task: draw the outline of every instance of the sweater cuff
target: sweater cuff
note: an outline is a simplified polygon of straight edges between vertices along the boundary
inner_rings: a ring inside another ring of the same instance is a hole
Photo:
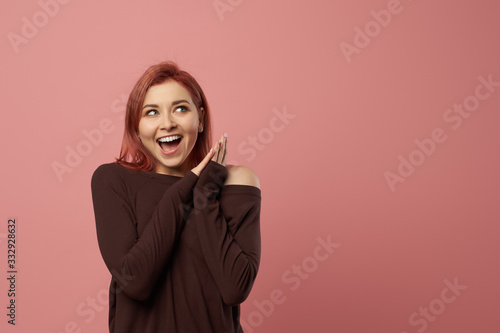
[[[192,192],[194,187],[197,182],[199,177],[194,173],[192,171],[188,171],[181,180],[179,180],[181,187],[181,194],[182,200],[189,200],[190,197],[192,197]]]
[[[196,184],[197,191],[195,193],[200,191],[208,198],[216,197],[220,192],[227,177],[227,171],[226,167],[214,161],[210,160],[207,165],[201,173],[199,178]]]

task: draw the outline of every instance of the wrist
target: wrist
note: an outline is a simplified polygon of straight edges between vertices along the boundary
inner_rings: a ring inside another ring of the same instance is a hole
[[[202,171],[198,180],[196,184],[197,189],[198,189],[197,193],[205,193],[209,197],[214,195],[218,193],[222,188],[225,181],[227,177],[227,171],[226,167],[214,161],[210,161],[207,165]]]

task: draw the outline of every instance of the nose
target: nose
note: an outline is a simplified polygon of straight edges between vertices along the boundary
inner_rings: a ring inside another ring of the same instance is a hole
[[[163,112],[161,119],[161,123],[160,125],[161,129],[171,130],[169,129],[174,128],[176,127],[176,126],[175,122],[174,122],[172,114],[168,112]]]

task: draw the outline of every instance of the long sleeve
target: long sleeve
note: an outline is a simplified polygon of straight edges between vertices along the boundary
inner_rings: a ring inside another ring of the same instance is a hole
[[[128,297],[137,300],[144,300],[148,299],[160,275],[166,268],[184,224],[185,213],[184,209],[192,203],[193,197],[193,188],[199,178],[191,171],[165,190],[150,220],[139,237],[136,228],[136,219],[129,192],[122,175],[104,165],[96,169],[92,177],[91,186],[98,242],[101,253],[105,263],[119,287]]]
[[[256,277],[260,261],[261,248],[260,227],[260,189],[254,186],[240,185],[228,185],[223,188],[223,184],[228,175],[225,167],[211,160],[201,174],[193,192],[194,208],[193,212],[199,239],[205,260],[222,296],[224,303],[228,305],[238,305],[246,299],[252,287]]]

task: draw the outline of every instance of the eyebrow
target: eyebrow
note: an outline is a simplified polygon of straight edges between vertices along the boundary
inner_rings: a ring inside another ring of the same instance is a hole
[[[144,109],[148,107],[153,107],[158,108],[158,105],[154,104],[146,104],[148,105],[144,105],[143,108]]]
[[[186,100],[176,100],[178,101],[173,101],[171,105],[173,106],[179,104],[184,103],[191,104]]]
[[[191,104],[186,100],[176,100],[178,101],[173,101],[171,105],[173,106],[179,104],[184,103]],[[144,105],[142,109],[144,109],[148,107],[152,107],[156,108],[160,107],[156,104],[146,104],[148,105]]]

